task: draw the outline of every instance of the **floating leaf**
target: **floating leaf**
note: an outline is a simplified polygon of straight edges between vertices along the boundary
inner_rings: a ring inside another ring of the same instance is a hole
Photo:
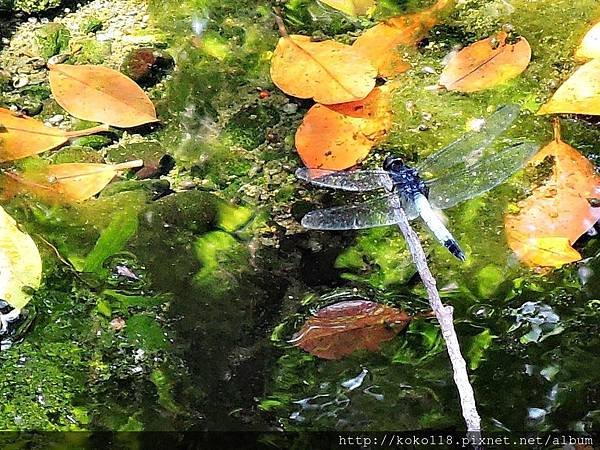
[[[340,359],[357,350],[364,349],[371,351],[377,351],[381,343],[390,340],[409,324],[411,317],[401,310],[365,300],[353,300],[340,302],[321,309],[305,322],[300,331],[293,336],[291,343],[321,358],[328,359]]]
[[[330,40],[318,42],[313,42],[310,37],[299,35],[285,35],[280,38],[272,58],[270,71],[272,80],[281,90],[290,95],[301,98],[312,98],[316,101],[325,104],[333,104],[363,99],[374,89],[377,71],[370,63],[368,59],[357,52],[353,47]]]
[[[127,128],[158,121],[153,103],[146,94],[134,81],[117,71],[100,65],[77,65],[56,64],[49,65],[51,90],[58,104],[72,115],[81,119],[107,124],[118,127]]]
[[[335,170],[342,170],[353,166],[365,158],[373,146],[385,136],[392,123],[389,99],[389,88],[375,88],[367,98],[358,101],[333,105],[327,105],[316,104],[308,112],[296,133],[295,140],[297,150],[304,163],[308,167]]]
[[[596,115],[600,115],[600,58],[594,59],[580,67],[569,79],[560,86],[549,101],[540,108],[537,114],[543,114],[566,113]]]
[[[320,0],[324,3],[333,8],[343,12],[346,14],[354,17],[367,14],[368,11],[373,8],[375,4],[375,0]]]
[[[439,83],[448,89],[463,92],[474,92],[496,86],[516,77],[525,70],[531,60],[531,49],[526,39],[522,37],[517,38],[516,44],[506,44],[507,33],[501,31],[497,36],[478,41],[461,50],[449,62],[442,72]]]
[[[564,264],[581,259],[581,255],[570,246],[600,218],[600,208],[591,207],[590,199],[600,197],[600,178],[596,174],[590,161],[573,148],[561,140],[557,121],[555,127],[555,139],[541,150],[532,160],[530,164],[538,164],[539,168],[549,160],[553,162],[551,172],[539,187],[535,188],[531,196],[518,203],[519,210],[518,214],[508,214],[505,218],[505,227],[508,244],[518,257],[528,265],[558,267]]]
[[[45,199],[63,202],[77,202],[85,200],[99,193],[115,176],[120,170],[143,166],[143,161],[137,160],[115,165],[95,163],[71,163],[50,165],[31,173],[18,174],[14,172],[4,172],[4,197],[11,197],[22,191],[26,191]]]
[[[0,207],[0,297],[16,309],[22,309],[29,301],[31,296],[25,292],[25,288],[38,288],[41,282],[42,270],[42,264],[40,255],[35,243],[30,236],[20,231],[14,219]]]
[[[391,18],[368,29],[357,38],[352,47],[358,52],[370,60],[372,65],[377,68],[379,75],[386,78],[406,71],[410,66],[402,57],[399,46],[412,46],[425,37],[429,31],[437,22],[437,14],[453,2],[447,0],[440,0],[430,8],[418,13]]]
[[[108,130],[108,126],[104,125],[83,130],[73,131],[65,131],[60,129],[48,127],[44,123],[29,117],[19,114],[7,109],[0,108],[0,162],[4,162],[19,159],[50,150],[66,143],[69,139],[77,137],[90,135],[96,133]]]
[[[594,59],[600,57],[600,21],[588,31],[582,40],[575,53],[575,58],[582,60]]]

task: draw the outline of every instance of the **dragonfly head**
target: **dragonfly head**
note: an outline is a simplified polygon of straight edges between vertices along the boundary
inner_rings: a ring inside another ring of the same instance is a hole
[[[405,166],[403,160],[399,157],[392,155],[388,155],[384,161],[383,165],[383,169],[387,171],[397,171],[401,169]]]

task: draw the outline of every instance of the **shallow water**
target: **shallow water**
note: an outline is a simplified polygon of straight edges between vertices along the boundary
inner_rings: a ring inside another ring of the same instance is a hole
[[[176,69],[150,90],[163,124],[139,129],[143,139],[104,151],[114,162],[151,153],[172,155],[177,165],[167,178],[175,193],[150,180],[115,181],[98,198],[79,205],[49,205],[24,196],[3,205],[35,239],[44,259],[44,283],[27,308],[33,322],[14,344],[2,352],[0,428],[60,430],[405,430],[464,427],[449,362],[435,320],[417,319],[378,353],[359,352],[339,361],[322,361],[286,343],[312,311],[336,301],[363,297],[415,312],[428,309],[426,297],[397,230],[390,228],[359,232],[304,232],[296,221],[316,205],[347,202],[350,198],[305,187],[292,176],[299,161],[293,149],[293,134],[311,102],[289,99],[269,82],[269,58],[278,38],[269,2],[185,0],[150,2],[150,29],[176,62]],[[598,430],[600,417],[598,382],[600,244],[597,237],[584,237],[575,245],[585,259],[553,271],[537,271],[521,266],[505,245],[502,217],[507,206],[522,187],[518,177],[491,193],[451,209],[448,223],[470,256],[466,264],[455,261],[418,226],[445,301],[455,306],[455,324],[469,368],[485,430]],[[415,161],[465,133],[454,124],[486,115],[499,104],[520,103],[525,111],[501,145],[524,137],[542,144],[552,139],[549,120],[531,115],[573,68],[571,51],[600,10],[595,1],[467,1],[431,32],[429,42],[410,55],[414,69],[406,73],[394,99],[394,127],[390,137],[366,163],[374,165],[391,150]],[[471,95],[441,95],[422,89],[436,81],[423,67],[440,68],[440,60],[454,45],[484,38],[508,22],[533,45],[534,58],[527,72],[503,87]],[[352,21],[315,1],[288,1],[283,12],[289,31],[349,39],[352,32],[371,25],[366,21]],[[598,127],[593,119],[568,117],[562,121],[564,140],[597,162]],[[103,232],[113,241],[123,220],[136,222],[136,232],[90,274],[77,271]],[[374,18],[418,10],[429,2],[381,2]],[[61,161],[96,157],[98,149],[71,147],[57,151]],[[425,111],[434,117],[435,126],[416,132]],[[53,115],[58,107],[46,96],[42,115]],[[14,101],[14,89],[6,88],[0,98],[4,106]],[[110,324],[117,317],[127,325],[120,331]],[[406,102],[412,102],[419,114],[406,114]],[[4,23],[25,21],[8,15]],[[18,97],[35,97],[26,89]]]

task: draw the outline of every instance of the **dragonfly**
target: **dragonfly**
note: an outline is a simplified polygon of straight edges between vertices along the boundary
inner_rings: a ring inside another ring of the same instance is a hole
[[[382,191],[379,195],[364,202],[312,211],[304,216],[301,223],[305,228],[319,230],[351,230],[393,225],[398,223],[399,208],[403,209],[408,219],[413,220],[420,217],[438,241],[453,255],[461,261],[466,260],[466,256],[458,242],[447,228],[438,212],[478,196],[501,184],[522,167],[539,150],[539,145],[532,142],[520,142],[506,147],[496,152],[486,150],[500,135],[510,127],[519,114],[519,105],[504,105],[486,119],[480,130],[470,131],[413,167],[405,163],[400,156],[391,155],[386,158],[381,170],[366,170],[336,171],[307,168],[297,169],[295,176],[316,186],[354,192]]]

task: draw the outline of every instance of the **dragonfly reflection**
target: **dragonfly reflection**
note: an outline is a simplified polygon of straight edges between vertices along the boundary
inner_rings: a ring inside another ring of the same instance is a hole
[[[490,155],[485,150],[501,133],[508,129],[519,114],[519,106],[507,105],[500,108],[486,120],[482,130],[470,132],[426,159],[414,168],[407,166],[399,157],[389,156],[385,159],[382,170],[335,171],[301,168],[296,171],[297,177],[319,186],[349,191],[360,192],[383,190],[383,194],[362,203],[342,206],[309,212],[302,220],[302,225],[307,228],[322,230],[337,230],[360,229],[392,225],[398,222],[397,212],[400,206],[411,220],[420,216],[435,237],[458,259],[465,260],[465,255],[458,243],[433,209],[446,209],[477,196],[498,186],[524,165],[528,159],[537,152],[538,145],[530,142],[524,142],[508,147]]]

